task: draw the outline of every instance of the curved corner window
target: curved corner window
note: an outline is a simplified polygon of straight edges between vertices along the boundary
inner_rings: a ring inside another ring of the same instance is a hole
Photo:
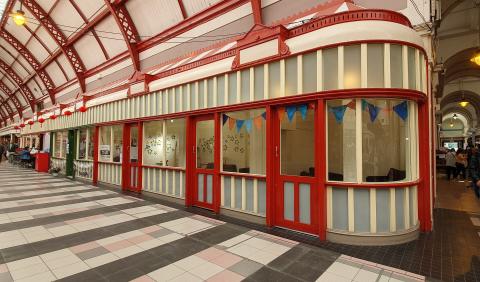
[[[355,99],[333,100],[327,102],[328,111],[327,124],[328,181],[339,181],[359,183],[412,181],[415,179],[417,158],[416,139],[416,106],[414,102],[397,99]]]

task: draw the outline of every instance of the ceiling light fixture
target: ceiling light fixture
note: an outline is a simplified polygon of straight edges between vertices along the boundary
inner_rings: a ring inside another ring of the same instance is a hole
[[[23,26],[27,21],[26,18],[25,13],[22,9],[22,3],[20,0],[20,9],[13,13],[11,13],[11,17],[12,17],[15,24],[19,26]]]
[[[480,51],[477,51],[470,60],[472,62],[479,66],[480,66]]]
[[[454,114],[453,115],[453,119],[457,119],[458,117],[456,113]]]

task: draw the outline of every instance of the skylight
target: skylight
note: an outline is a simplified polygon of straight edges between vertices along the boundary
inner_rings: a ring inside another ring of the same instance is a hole
[[[7,5],[8,0],[0,0],[0,17],[1,19],[4,13],[4,11]]]

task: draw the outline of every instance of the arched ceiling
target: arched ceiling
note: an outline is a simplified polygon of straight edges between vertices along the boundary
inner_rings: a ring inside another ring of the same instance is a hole
[[[226,10],[230,7],[251,2],[243,0],[72,0],[8,0],[0,24],[0,116],[2,120],[11,119],[17,114],[22,117],[23,112],[35,113],[37,102],[43,101],[53,106],[57,101],[56,93],[68,86],[78,85],[78,94],[85,93],[88,76],[94,75],[97,70],[125,58],[131,60],[127,65],[131,65],[133,72],[141,70],[139,45],[199,14],[211,7],[220,10]],[[20,9],[20,3],[28,21],[24,26],[16,26],[9,16],[10,12]]]

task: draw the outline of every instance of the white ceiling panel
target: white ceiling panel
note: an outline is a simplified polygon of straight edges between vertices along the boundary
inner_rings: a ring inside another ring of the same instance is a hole
[[[44,95],[41,91],[43,88],[36,83],[35,79],[31,79],[27,84],[27,86],[35,97],[36,98],[40,98],[44,96]]]
[[[14,48],[8,43],[4,39],[0,38],[0,45],[9,51],[13,56],[17,56],[18,54],[17,50]]]
[[[95,27],[95,29],[100,40],[104,46],[109,56],[112,57],[127,50],[127,46],[116,23],[116,22],[112,16],[109,16]]]
[[[203,10],[215,4],[221,1],[219,0],[182,0],[183,3],[187,14],[188,16],[189,17]]]
[[[54,39],[52,38],[46,29],[42,26],[40,26],[36,32],[37,37],[46,45],[50,52],[52,52],[59,48],[58,47],[58,46]]]
[[[49,0],[35,0],[42,8],[44,11],[49,12],[52,7],[55,3],[55,1]]]
[[[17,62],[16,62],[12,65],[11,66],[12,68],[17,74],[19,76],[23,79],[22,80],[30,74]]]
[[[15,58],[10,55],[10,53],[9,53],[2,48],[0,48],[0,58],[6,63],[10,65],[12,64],[15,59]],[[0,47],[4,47],[3,45]]]
[[[86,68],[89,69],[94,67],[104,62],[105,58],[100,47],[90,31],[80,39],[73,45],[77,51]]]
[[[183,17],[177,1],[167,0],[131,0],[126,3],[126,7],[138,31],[141,36],[153,36],[183,20]]]
[[[58,66],[56,62],[53,62],[49,64],[45,69],[57,87],[67,82],[61,70]]]
[[[75,73],[70,63],[69,62],[66,58],[64,54],[62,54],[57,57],[57,62],[61,65],[67,76],[69,80],[75,78]]]
[[[53,9],[50,14],[51,17],[57,25],[60,30],[67,36],[65,37],[70,37],[72,34],[74,32],[84,24],[84,22],[80,15],[78,14],[73,6],[69,1],[65,0],[61,0]]]
[[[2,80],[5,85],[11,90],[15,89],[17,87],[8,79],[4,79]]]
[[[34,72],[34,71],[32,67],[29,63],[23,56],[19,56],[17,59],[17,60],[22,66],[26,68],[26,71],[30,73]]]
[[[24,27],[22,26],[18,26],[11,21],[7,21],[4,27],[5,31],[6,30],[24,45],[28,40],[31,36],[30,32]],[[37,25],[31,24],[27,24],[31,29],[35,29]],[[28,13],[29,12],[25,13],[28,14]]]
[[[37,61],[41,63],[42,62],[47,58],[49,57],[49,53],[48,52],[40,43],[36,38],[32,37],[31,39],[26,46],[27,48],[33,55],[37,60]]]
[[[74,1],[86,18],[89,19],[93,18],[95,15],[104,9],[106,9],[105,2],[102,0],[87,0],[89,1],[81,0],[74,0]]]
[[[15,110],[16,112],[16,108],[14,104],[11,100],[8,100],[7,104],[8,103],[14,112]],[[23,101],[21,100],[20,100],[19,96],[21,96],[18,92],[17,97],[18,98],[19,98],[21,104],[24,105],[26,104],[21,102]]]

